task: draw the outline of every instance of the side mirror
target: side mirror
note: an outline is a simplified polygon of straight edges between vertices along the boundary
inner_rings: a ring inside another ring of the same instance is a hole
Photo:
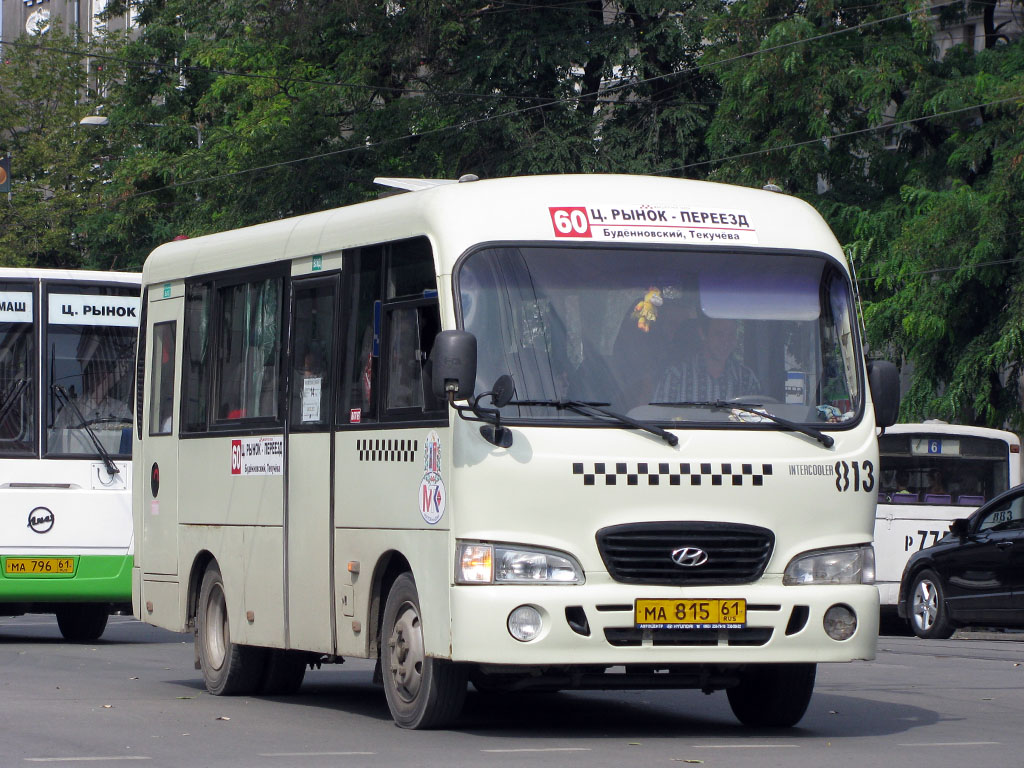
[[[899,373],[895,365],[889,361],[868,361],[867,367],[869,383],[875,412],[876,425],[884,428],[895,424],[898,419],[900,400]]]
[[[447,402],[450,393],[455,400],[466,400],[473,396],[477,364],[477,341],[472,333],[462,330],[442,331],[437,335],[430,355],[432,386],[435,396]]]
[[[968,520],[961,518],[952,521],[949,526],[950,533],[954,536],[962,540],[967,538],[968,532]]]

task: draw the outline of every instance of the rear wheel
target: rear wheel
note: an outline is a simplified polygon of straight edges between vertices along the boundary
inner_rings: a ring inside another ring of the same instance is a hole
[[[467,687],[465,672],[450,661],[428,657],[425,653],[421,616],[417,590],[410,574],[404,573],[396,579],[388,595],[383,616],[380,651],[383,680],[388,705],[395,722],[403,728],[422,729],[442,726],[460,715]]]
[[[108,621],[108,606],[84,603],[64,605],[56,609],[56,616],[60,632],[65,639],[74,642],[88,642],[96,640],[102,636]]]
[[[215,695],[253,694],[262,683],[266,661],[266,649],[232,643],[231,639],[223,578],[216,565],[211,564],[204,575],[198,601],[196,640],[199,658],[206,686],[209,692]]]
[[[260,692],[269,695],[291,695],[297,692],[301,686],[307,666],[307,654],[298,651],[278,650],[270,650],[268,654],[263,678],[260,688]]]
[[[909,623],[914,634],[924,639],[947,639],[953,634],[955,627],[949,618],[944,598],[944,590],[939,576],[931,570],[923,570],[915,577],[911,593]]]
[[[745,725],[755,727],[790,727],[798,723],[805,713],[813,691],[816,673],[816,664],[763,664],[748,666],[740,673],[740,684],[727,690],[728,700],[735,715]]]

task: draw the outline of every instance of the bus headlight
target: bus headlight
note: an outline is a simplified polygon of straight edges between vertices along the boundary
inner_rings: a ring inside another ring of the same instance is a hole
[[[856,547],[847,547],[809,552],[795,557],[784,570],[783,585],[856,584],[873,584],[875,579],[875,569],[874,550],[870,544]]]
[[[585,581],[582,568],[570,555],[550,550],[509,545],[472,542],[459,542],[457,546],[455,580],[457,584],[581,584]]]

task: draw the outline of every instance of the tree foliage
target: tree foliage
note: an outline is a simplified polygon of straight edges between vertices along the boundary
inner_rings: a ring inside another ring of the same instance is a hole
[[[0,148],[16,151],[16,191],[0,232],[0,263],[137,267],[158,243],[355,202],[374,196],[374,176],[448,177],[581,172],[662,173],[761,187],[770,182],[818,207],[846,246],[855,264],[872,351],[901,362],[908,385],[902,416],[1024,427],[1019,390],[1024,333],[1021,241],[1024,83],[1024,43],[996,21],[994,0],[940,5],[935,12],[897,0],[635,0],[612,4],[591,0],[512,2],[508,0],[339,0],[142,0],[139,32],[130,41],[106,40],[104,76],[82,69],[84,45],[48,34],[47,48],[7,47],[0,77]],[[937,25],[963,22],[966,11],[982,14],[982,51],[959,46],[939,57],[933,43]],[[75,125],[87,109],[109,117],[107,128],[87,135]]]
[[[87,52],[102,53],[117,43],[88,47],[53,28],[46,36],[46,48],[39,46],[40,38],[24,39],[17,44],[4,46],[0,77],[0,153],[11,155],[12,192],[9,200],[0,198],[0,265],[112,268],[124,263],[121,251],[95,248],[81,222],[96,201],[103,199],[108,159],[106,145],[93,130],[78,123],[89,112],[91,102],[118,77],[117,67],[87,67]]]

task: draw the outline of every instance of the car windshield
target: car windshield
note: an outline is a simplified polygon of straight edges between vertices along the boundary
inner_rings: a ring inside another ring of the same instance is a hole
[[[114,288],[92,288],[73,293],[68,288],[59,293],[55,289],[48,294],[48,322],[46,330],[44,364],[46,423],[46,454],[51,455],[93,455],[97,453],[93,435],[109,454],[127,457],[131,451],[131,401],[139,300],[132,289]]]
[[[595,417],[549,403],[571,400],[597,404],[644,421],[672,424],[681,422],[771,424],[755,412],[759,409],[797,423],[826,427],[856,419],[863,404],[848,278],[824,256],[751,252],[737,253],[671,249],[509,246],[481,248],[465,258],[455,273],[462,327],[476,336],[478,344],[477,394],[488,391],[501,374],[513,376],[516,399],[501,412],[508,419],[592,421]],[[730,399],[754,408],[730,408]]]

